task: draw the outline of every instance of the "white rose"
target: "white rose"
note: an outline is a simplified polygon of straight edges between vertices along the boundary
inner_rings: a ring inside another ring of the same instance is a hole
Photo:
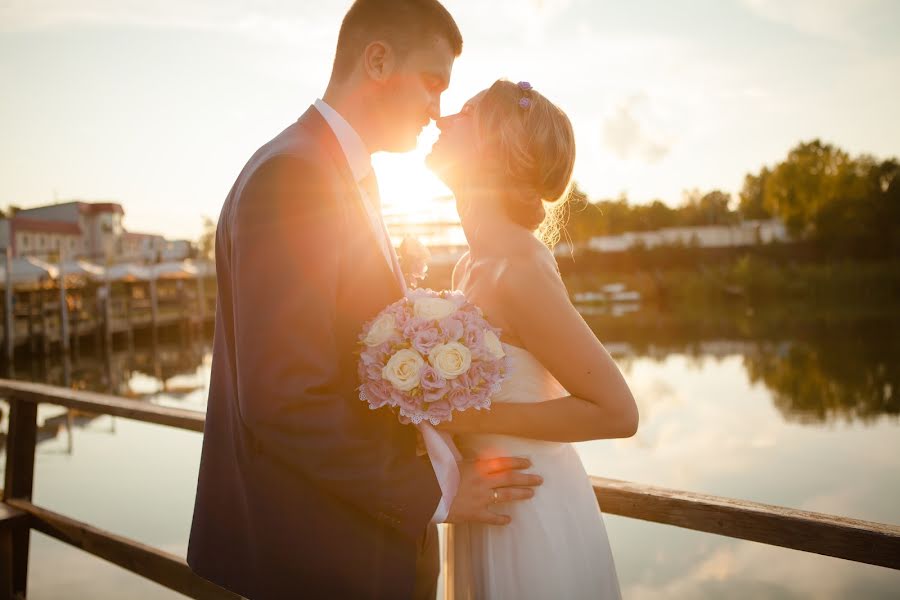
[[[455,378],[469,370],[471,363],[471,352],[463,345],[457,342],[449,342],[451,343],[436,345],[429,353],[429,361],[438,374],[445,379],[451,379]]]
[[[366,346],[373,347],[382,344],[392,337],[397,331],[396,322],[395,317],[391,314],[385,314],[378,317],[372,325],[363,341]]]
[[[451,315],[456,311],[456,305],[452,302],[448,300],[440,298],[426,298],[417,299],[414,304],[414,312],[415,316],[426,319],[439,320]]]
[[[491,356],[495,359],[500,359],[505,356],[505,352],[499,339],[495,333],[490,330],[486,330],[483,337],[486,349]]]
[[[382,374],[383,378],[387,380],[397,389],[404,392],[412,390],[419,384],[422,370],[424,366],[424,360],[420,354],[414,350],[408,349],[402,349],[395,353],[389,360],[383,369]]]

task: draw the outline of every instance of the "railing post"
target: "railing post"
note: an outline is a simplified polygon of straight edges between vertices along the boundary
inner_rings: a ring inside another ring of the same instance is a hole
[[[2,500],[17,499],[31,500],[33,486],[37,423],[37,403],[19,400],[10,395],[8,398],[10,410],[7,440],[5,480]],[[3,568],[10,568],[12,583],[12,597],[26,598],[26,594],[30,536],[30,527],[17,527],[12,530],[9,565],[2,565]]]
[[[12,276],[12,255],[10,247],[5,247],[5,281],[4,292],[5,300],[4,305],[5,327],[5,334],[4,338],[5,346],[5,352],[7,360],[12,362],[14,357],[15,335],[14,300]]]
[[[70,347],[70,343],[69,320],[65,279],[65,267],[64,248],[60,242],[59,251],[59,275],[58,275],[60,311],[60,348],[64,354],[68,354]]]

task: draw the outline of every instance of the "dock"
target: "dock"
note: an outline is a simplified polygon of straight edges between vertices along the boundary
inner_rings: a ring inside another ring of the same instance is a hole
[[[146,545],[32,503],[36,438],[38,434],[37,408],[42,402],[97,415],[109,415],[202,433],[206,416],[201,412],[155,405],[131,399],[34,383],[0,380],[0,396],[10,404],[9,429],[6,441],[6,472],[0,504],[0,600],[26,599],[30,530],[36,530],[191,598],[215,600],[236,600],[240,597],[193,574],[184,558]],[[597,500],[604,513],[678,527],[900,570],[900,525],[871,522],[838,516],[637,483],[595,477],[591,479]],[[443,565],[445,581],[453,582],[452,551]],[[453,527],[446,529],[445,544],[453,545]],[[452,585],[445,587],[444,600],[454,599]]]
[[[61,262],[55,265],[32,258],[10,258],[8,250],[5,265],[0,261],[0,285],[4,286],[0,300],[4,317],[0,325],[5,359],[11,362],[18,353],[45,354],[55,351],[66,353],[86,343],[109,348],[115,338],[126,338],[131,344],[137,331],[149,330],[153,336],[161,328],[176,325],[190,329],[203,328],[214,319],[216,298],[215,267],[211,262],[186,260],[143,265],[126,263],[103,267],[82,261]]]

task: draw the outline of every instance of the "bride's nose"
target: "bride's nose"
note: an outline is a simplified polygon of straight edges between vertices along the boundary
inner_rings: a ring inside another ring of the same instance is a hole
[[[435,122],[438,128],[443,132],[448,128],[458,115],[458,114],[447,115],[437,118]]]

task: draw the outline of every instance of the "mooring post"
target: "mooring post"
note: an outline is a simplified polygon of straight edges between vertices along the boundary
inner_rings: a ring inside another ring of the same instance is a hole
[[[69,326],[67,298],[65,282],[64,263],[64,249],[60,241],[59,252],[59,276],[60,312],[60,323],[61,349],[64,354],[68,354],[70,349]]]
[[[13,363],[15,340],[14,300],[12,276],[12,252],[10,247],[5,247],[5,276],[4,283],[5,287],[4,291],[5,303],[4,309],[5,315],[5,352],[7,360],[11,363]]]

